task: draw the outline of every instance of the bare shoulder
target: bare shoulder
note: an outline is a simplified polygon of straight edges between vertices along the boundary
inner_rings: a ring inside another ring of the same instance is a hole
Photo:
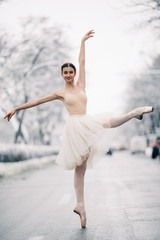
[[[62,100],[64,98],[65,90],[63,89],[57,89],[59,90],[54,91],[54,93],[57,97],[58,99]]]

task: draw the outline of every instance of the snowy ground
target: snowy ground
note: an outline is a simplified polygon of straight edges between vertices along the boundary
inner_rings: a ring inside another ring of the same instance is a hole
[[[18,162],[6,163],[0,163],[0,178],[11,176],[21,173],[25,171],[41,168],[45,165],[52,163],[54,163],[56,158],[56,155],[50,155],[52,156],[48,156],[40,158],[36,158],[28,160]]]
[[[0,162],[15,162],[24,160],[29,159],[42,157],[52,155],[57,155],[59,151],[59,146],[51,145],[38,145],[20,144],[1,144],[0,142]]]

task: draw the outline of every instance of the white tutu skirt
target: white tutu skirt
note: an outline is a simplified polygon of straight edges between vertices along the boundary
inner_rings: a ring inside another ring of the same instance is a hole
[[[97,113],[99,114],[91,115],[80,115],[78,114],[70,115],[65,124],[63,138],[62,147],[56,160],[56,163],[61,166],[65,169],[71,170],[78,166],[82,165],[83,161],[87,160],[87,167],[92,167],[92,158],[94,154],[95,154],[97,150],[96,145],[97,141],[100,140],[101,137],[104,132],[105,128],[110,128],[110,122],[111,114],[109,113]]]

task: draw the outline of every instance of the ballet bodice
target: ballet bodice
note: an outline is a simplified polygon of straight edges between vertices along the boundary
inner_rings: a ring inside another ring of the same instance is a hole
[[[70,115],[75,114],[86,114],[87,97],[84,91],[82,90],[81,90],[77,93],[65,93],[63,102]]]

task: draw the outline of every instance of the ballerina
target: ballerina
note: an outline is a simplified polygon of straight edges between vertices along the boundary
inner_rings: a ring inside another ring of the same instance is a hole
[[[85,81],[85,41],[90,38],[94,37],[95,31],[91,30],[85,34],[81,41],[80,51],[79,56],[79,74],[78,79],[76,85],[74,81],[76,73],[76,67],[71,63],[66,63],[61,66],[61,74],[65,82],[64,88],[56,90],[44,97],[37,99],[32,100],[22,105],[15,108],[7,114],[4,118],[8,118],[8,121],[10,121],[13,115],[18,111],[23,109],[30,108],[49,101],[58,100],[62,101],[69,113],[69,116],[66,122],[63,137],[63,142],[62,147],[59,153],[57,158],[56,163],[60,165],[65,169],[69,170],[74,169],[74,186],[77,200],[77,204],[73,211],[80,216],[81,227],[86,228],[86,214],[84,200],[84,178],[87,166],[92,163],[92,159],[93,155],[96,151],[96,143],[104,130],[104,129],[109,128],[114,128],[119,126],[134,118],[141,120],[143,118],[143,114],[153,112],[154,108],[152,106],[148,106],[137,108],[127,113],[117,117],[112,117],[106,112],[101,114],[90,115],[86,114],[87,97],[85,90],[86,86]]]

